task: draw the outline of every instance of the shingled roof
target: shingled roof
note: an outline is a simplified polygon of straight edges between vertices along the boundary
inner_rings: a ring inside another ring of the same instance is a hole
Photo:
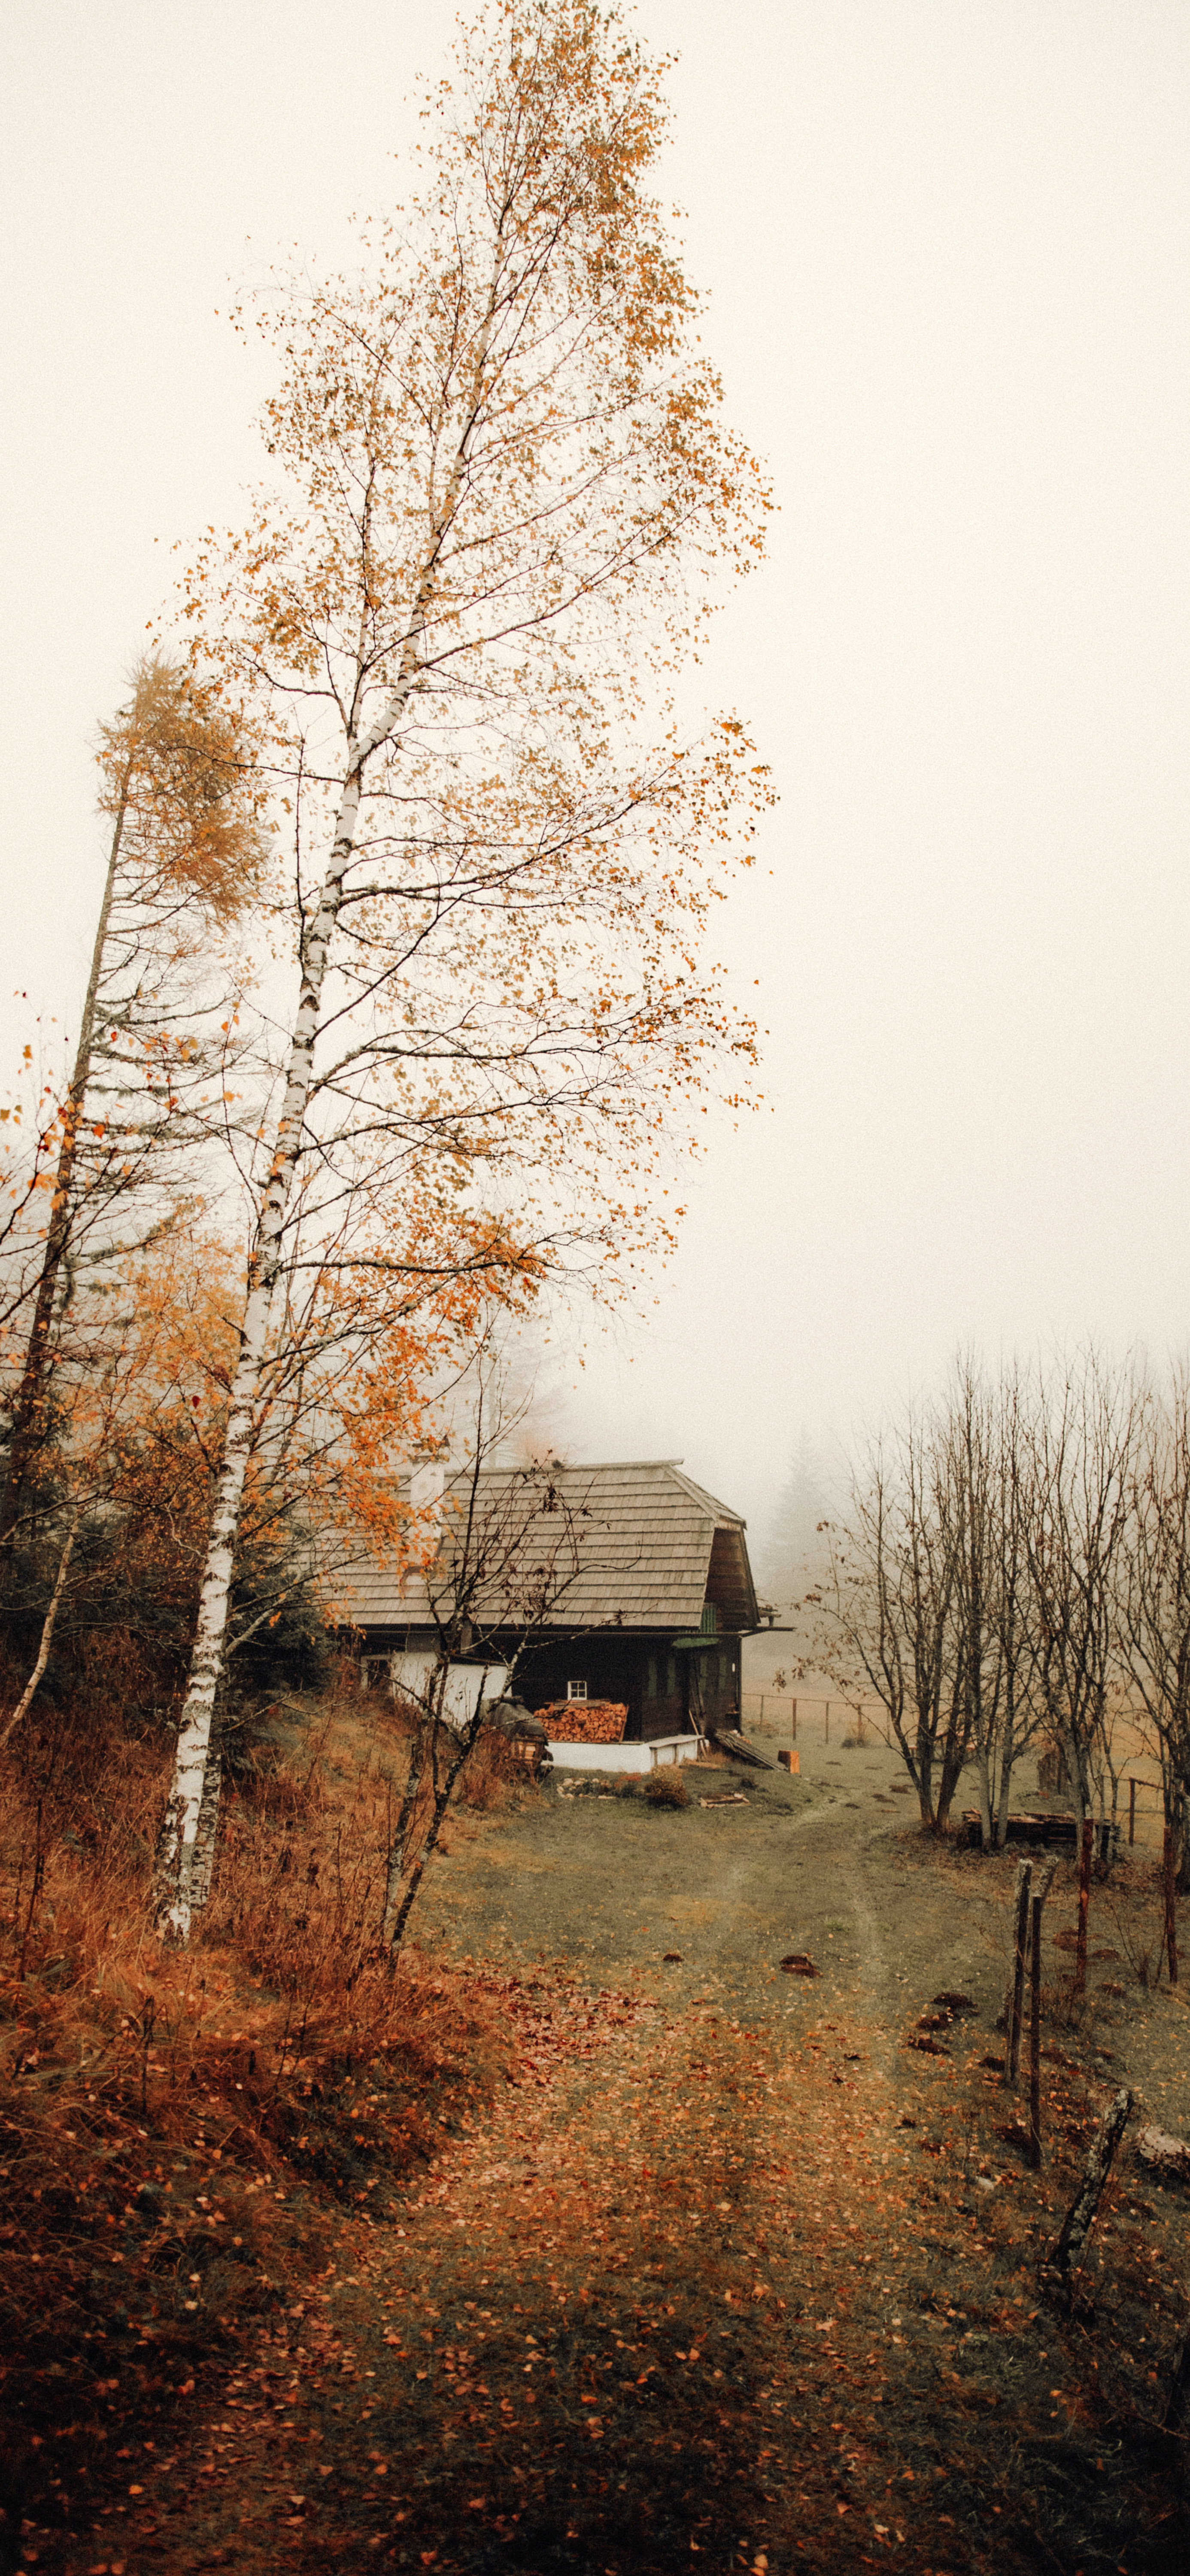
[[[562,1504],[563,1519],[542,1509],[529,1516],[518,1544],[517,1569],[523,1577],[550,1563],[565,1529],[566,1577],[548,1624],[569,1632],[614,1627],[626,1631],[661,1633],[698,1630],[704,1603],[714,1601],[721,1631],[746,1631],[756,1627],[756,1600],[747,1553],[744,1520],[684,1473],[677,1459],[550,1467],[549,1482]],[[417,1567],[404,1572],[361,1559],[341,1577],[334,1588],[341,1616],[362,1629],[395,1632],[432,1624],[427,1578]],[[494,1519],[508,1511],[520,1470],[495,1467],[480,1474],[478,1508]],[[448,1577],[452,1508],[469,1482],[465,1470],[447,1484],[443,1507],[444,1547],[431,1581],[435,1592]],[[497,1625],[506,1607],[509,1625],[516,1622],[515,1582],[508,1583],[506,1605],[498,1587],[487,1590],[480,1607],[485,1622]]]

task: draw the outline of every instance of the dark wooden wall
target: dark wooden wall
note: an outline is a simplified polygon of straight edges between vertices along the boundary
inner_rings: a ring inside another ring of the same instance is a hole
[[[586,1680],[588,1697],[627,1702],[629,1713],[625,1732],[627,1740],[646,1740],[713,1726],[734,1712],[737,1724],[740,1705],[740,1640],[721,1637],[705,1653],[673,1648],[668,1637],[619,1637],[605,1631],[560,1644],[549,1643],[527,1653],[518,1669],[516,1688],[527,1706],[535,1709],[566,1698],[569,1680]]]
[[[567,1697],[568,1681],[585,1680],[589,1699],[606,1699],[627,1704],[626,1740],[639,1741],[697,1730],[703,1731],[732,1715],[739,1723],[741,1668],[740,1638],[729,1635],[708,1642],[708,1650],[675,1649],[668,1635],[644,1637],[605,1630],[533,1646],[523,1653],[513,1684],[515,1694],[531,1711]],[[432,1639],[408,1632],[400,1637],[378,1631],[369,1634],[363,1651],[368,1655],[432,1645]],[[488,1651],[499,1652],[498,1640]]]

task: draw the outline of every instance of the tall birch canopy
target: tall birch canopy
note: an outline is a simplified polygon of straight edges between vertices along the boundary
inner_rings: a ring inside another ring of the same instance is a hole
[[[708,916],[768,787],[734,715],[685,740],[669,695],[721,584],[757,559],[768,499],[756,465],[723,423],[721,388],[697,341],[697,309],[652,188],[666,128],[662,64],[644,55],[623,15],[568,0],[500,0],[459,37],[452,74],[425,103],[416,190],[396,215],[360,225],[358,269],[330,281],[279,280],[238,317],[273,344],[279,379],[262,421],[271,471],[241,532],[209,544],[191,573],[185,605],[235,704],[251,712],[291,857],[275,920],[293,944],[293,996],[259,1189],[242,1333],[176,1777],[160,1851],[161,1923],[185,1937],[188,1863],[205,1771],[243,1483],[277,1335],[278,1283],[314,1276],[342,1302],[382,1281],[389,1310],[436,1312],[462,1287],[516,1296],[554,1264],[625,1273],[670,1230],[664,1171],[710,1080],[735,1100],[754,1048],[700,957]]]

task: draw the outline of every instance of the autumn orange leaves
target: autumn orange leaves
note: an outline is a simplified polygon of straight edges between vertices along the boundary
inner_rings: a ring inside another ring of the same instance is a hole
[[[672,1168],[709,1093],[745,1100],[756,1032],[729,1004],[706,946],[710,912],[770,796],[767,777],[734,714],[692,730],[675,693],[723,583],[755,562],[768,504],[762,473],[724,421],[721,388],[693,328],[699,311],[654,189],[667,120],[663,75],[618,11],[496,0],[458,39],[451,81],[429,100],[418,188],[397,211],[364,223],[350,276],[281,275],[236,318],[264,333],[277,373],[261,419],[268,467],[242,528],[208,538],[183,581],[177,622],[189,659],[146,665],[132,714],[104,736],[104,795],[121,833],[152,854],[170,973],[187,971],[195,922],[221,937],[235,916],[256,959],[239,1006],[208,1023],[248,1059],[222,1124],[220,1176],[199,1183],[224,1241],[243,1244],[227,1309],[235,1339],[210,1477],[193,1660],[159,1865],[159,1921],[185,1939],[190,1867],[249,1497],[266,1473],[316,1541],[329,1509],[375,1518],[395,1547],[394,1466],[425,1433],[433,1394],[500,1319],[558,1276],[620,1292],[672,1237]]]

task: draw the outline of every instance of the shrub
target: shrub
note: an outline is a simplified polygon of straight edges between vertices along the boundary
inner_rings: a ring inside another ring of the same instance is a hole
[[[506,1738],[495,1729],[485,1726],[481,1731],[460,1777],[456,1797],[461,1805],[473,1810],[484,1811],[508,1804],[518,1791],[531,1789],[537,1781],[533,1765],[518,1748],[518,1740]]]
[[[378,1938],[392,1805],[400,1800],[404,1745],[387,1705],[325,1699],[275,1721],[274,1739],[248,1744],[224,1785],[225,1808],[212,1899],[185,1954],[146,1940],[152,1848],[170,1769],[163,1729],[131,1728],[125,1714],[41,1707],[0,1764],[0,2162],[6,2179],[0,2309],[7,2413],[20,2438],[0,2450],[0,2517],[65,2518],[64,2488],[80,2476],[99,2399],[121,2383],[107,2422],[139,2432],[169,2390],[231,2344],[244,2323],[280,2306],[296,2265],[329,2260],[336,2205],[383,2211],[407,2172],[429,2161],[516,2058],[504,1996],[494,2002],[481,1978],[409,1955],[393,1977]],[[217,2173],[228,2244],[214,2252],[195,2199]]]
[[[653,1807],[665,1809],[687,1808],[689,1801],[686,1786],[680,1770],[676,1764],[652,1771],[646,1780],[643,1795]]]

